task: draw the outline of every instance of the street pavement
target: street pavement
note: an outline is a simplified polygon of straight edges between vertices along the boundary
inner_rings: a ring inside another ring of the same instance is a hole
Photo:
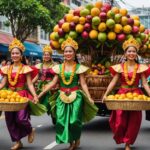
[[[92,121],[87,124],[83,125],[83,130],[81,138],[81,144],[79,150],[122,150],[124,149],[124,145],[116,145],[112,137],[112,133],[109,126],[108,119],[109,118],[96,116]],[[46,115],[38,117],[31,117],[33,127],[37,128],[36,129],[35,139],[34,143],[28,145],[27,138],[24,138],[22,141],[24,145],[24,146],[23,150],[41,150],[45,149],[60,150],[65,150],[68,148],[69,144],[63,144],[57,145],[55,141],[55,127],[52,123],[50,117]],[[145,120],[145,115],[143,111],[143,119],[141,129],[135,144],[133,145],[132,149],[135,150],[150,150],[150,122],[146,121]],[[9,150],[12,144],[11,140],[8,133],[7,128],[5,122],[4,115],[4,113],[0,119],[0,150]]]

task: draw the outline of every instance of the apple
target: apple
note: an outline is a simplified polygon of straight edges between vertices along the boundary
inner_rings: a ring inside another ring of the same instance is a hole
[[[84,31],[83,31],[81,35],[83,39],[87,39],[89,36],[88,32]]]
[[[95,25],[99,25],[100,21],[100,18],[97,16],[96,16],[92,18],[92,24]]]
[[[139,27],[135,26],[132,27],[132,32],[134,33],[138,33],[139,31]]]
[[[134,20],[132,18],[128,18],[128,21],[127,21],[130,26],[131,24],[131,27],[134,23]]]
[[[59,27],[60,28],[61,28],[63,24],[65,21],[66,20],[62,19],[61,20],[60,19],[58,23]]]
[[[114,19],[116,23],[120,23],[122,15],[120,14],[116,14],[114,17]]]
[[[73,14],[75,15],[73,16],[80,16],[80,10],[79,9],[75,9]]]
[[[105,7],[107,11],[111,10],[111,5],[108,3],[104,3],[103,5],[104,9]]]
[[[105,21],[107,18],[107,14],[105,12],[101,12],[99,15],[99,16],[101,20],[101,21]]]
[[[73,30],[75,29],[75,25],[76,26],[74,22],[71,22],[70,25],[70,29]]]
[[[126,37],[124,33],[119,34],[117,36],[117,40],[120,41],[124,41]]]
[[[64,32],[62,28],[59,28],[58,31],[59,36],[62,37],[63,37],[65,33]]]
[[[87,15],[86,18],[86,22],[90,23],[91,21],[92,23],[92,16],[91,15]]]
[[[90,31],[91,29],[91,24],[89,23],[85,23],[84,28],[85,31]]]

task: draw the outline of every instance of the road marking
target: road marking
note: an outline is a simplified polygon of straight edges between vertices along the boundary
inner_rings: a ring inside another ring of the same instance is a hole
[[[53,148],[57,145],[59,145],[55,142],[57,141],[55,141],[45,147],[44,149],[49,149],[49,150]]]
[[[42,124],[38,125],[37,124],[37,128],[39,128],[43,126]]]

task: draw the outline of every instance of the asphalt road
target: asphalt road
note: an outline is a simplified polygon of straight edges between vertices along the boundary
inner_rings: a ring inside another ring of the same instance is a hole
[[[122,150],[124,149],[124,145],[116,145],[112,137],[112,133],[109,127],[108,118],[100,117],[96,116],[92,121],[87,124],[84,125],[81,140],[81,144],[79,150]],[[69,144],[65,144],[57,145],[55,141],[55,126],[52,125],[50,117],[46,115],[39,117],[32,117],[32,124],[36,129],[36,131],[35,140],[33,144],[28,144],[27,139],[28,138],[24,138],[22,141],[24,145],[24,146],[23,150],[41,150],[45,149],[60,150],[65,150],[68,148]],[[150,150],[150,122],[146,121],[145,120],[145,116],[143,112],[143,119],[141,129],[135,144],[133,146],[133,150]],[[0,150],[9,150],[12,144],[11,140],[9,136],[5,122],[4,116],[3,115],[0,119]]]

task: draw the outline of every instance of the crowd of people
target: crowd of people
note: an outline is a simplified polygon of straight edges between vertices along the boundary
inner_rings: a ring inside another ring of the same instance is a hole
[[[17,39],[14,39],[9,46],[11,61],[7,62],[4,59],[1,63],[1,76],[0,89],[6,88],[10,90],[18,92],[21,96],[26,97],[32,102],[24,109],[16,112],[5,112],[6,123],[11,139],[15,144],[10,148],[13,150],[21,149],[23,146],[21,139],[27,136],[29,144],[34,141],[35,129],[32,127],[30,119],[30,112],[34,108],[30,108],[31,104],[38,108],[40,103],[44,107],[48,115],[52,116],[52,120],[56,125],[56,142],[60,144],[63,143],[70,143],[68,150],[74,150],[78,148],[80,144],[80,140],[83,122],[87,122],[94,118],[97,113],[98,109],[94,103],[94,101],[89,93],[87,85],[85,81],[85,74],[89,69],[89,68],[79,63],[77,59],[78,43],[69,37],[67,40],[62,43],[61,48],[63,52],[64,62],[60,64],[55,63],[52,59],[52,48],[48,45],[43,48],[43,61],[37,60],[35,66],[29,66],[27,60],[24,58],[23,53],[25,49],[24,45]],[[119,79],[121,83],[121,87],[118,92],[120,94],[129,92],[142,93],[142,91],[139,87],[139,82],[141,79],[144,89],[150,97],[150,90],[146,79],[149,72],[149,67],[144,64],[140,64],[137,60],[137,54],[140,47],[135,39],[131,38],[123,43],[124,54],[126,59],[126,62],[110,67],[113,78],[109,85],[103,98],[103,102],[105,102],[106,97],[113,89]],[[112,112],[110,118],[110,126],[114,134],[114,138],[117,144],[125,143],[125,150],[131,150],[130,144],[134,144],[140,128],[142,117],[141,111],[129,111],[117,110]],[[54,87],[58,89],[54,94],[53,92]]]

